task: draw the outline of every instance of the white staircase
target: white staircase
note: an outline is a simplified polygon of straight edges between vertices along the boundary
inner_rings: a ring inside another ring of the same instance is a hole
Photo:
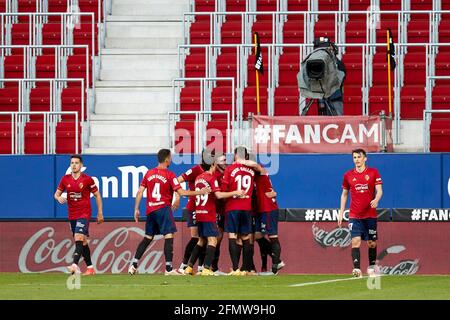
[[[91,114],[89,144],[84,153],[153,153],[159,149],[168,147],[167,128],[167,112],[172,110],[172,79],[178,76],[177,46],[182,43],[182,13],[189,11],[189,0],[171,0],[169,3],[163,0],[112,0],[112,15],[107,17],[105,47],[102,51],[101,61],[100,80],[96,82],[96,101],[94,113]]]

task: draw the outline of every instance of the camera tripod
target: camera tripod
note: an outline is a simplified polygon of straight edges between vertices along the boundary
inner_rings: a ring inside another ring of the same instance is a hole
[[[323,115],[336,116],[338,115],[335,108],[334,107],[329,99],[321,99],[321,101],[317,99],[310,99],[306,105],[301,112],[301,116],[305,116],[308,112],[311,106],[314,101],[317,101],[317,103],[322,103],[326,106],[323,108],[319,108],[319,115]]]

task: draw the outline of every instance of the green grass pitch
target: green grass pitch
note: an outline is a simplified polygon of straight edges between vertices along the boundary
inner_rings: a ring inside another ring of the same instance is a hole
[[[210,277],[194,276],[177,276],[148,275],[144,274],[132,276],[126,274],[114,275],[110,274],[87,277],[81,277],[79,289],[68,290],[66,283],[69,275],[61,274],[36,274],[0,273],[0,299],[134,299],[221,299],[241,300],[270,299],[412,299],[441,299],[450,300],[450,276],[385,276],[380,278],[379,289],[368,290],[367,278],[353,279],[348,275],[292,275],[235,277],[227,276]],[[291,286],[295,284],[302,284],[299,286]]]

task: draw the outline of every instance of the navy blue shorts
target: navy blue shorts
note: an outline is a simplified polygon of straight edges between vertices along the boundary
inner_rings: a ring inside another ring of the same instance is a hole
[[[199,237],[218,237],[219,235],[218,227],[216,222],[197,222],[198,231]]]
[[[377,234],[377,218],[371,218],[361,219],[349,218],[349,228],[351,232],[351,238],[359,237],[363,240],[368,241],[366,240],[375,241],[378,239]]]
[[[219,228],[224,229],[225,223],[225,216],[220,214],[217,214],[217,224]]]
[[[77,233],[82,234],[88,237],[89,237],[89,220],[84,218],[81,219],[69,220],[70,224],[70,227],[74,237],[76,232]]]
[[[188,211],[187,218],[187,227],[197,227],[197,224],[195,211]]]
[[[156,211],[152,212],[147,216],[145,228],[145,234],[148,236],[160,235],[158,234],[164,235],[176,232],[177,231],[174,220],[172,211],[170,205],[160,209]]]
[[[252,218],[251,211],[236,210],[238,211],[231,211],[226,213],[225,218],[225,226],[224,231],[228,233],[244,234],[248,234],[252,233]]]
[[[278,222],[279,212],[278,210],[274,210],[270,212],[257,213],[256,218],[256,232],[260,232],[264,234],[273,235],[277,235],[278,233]]]

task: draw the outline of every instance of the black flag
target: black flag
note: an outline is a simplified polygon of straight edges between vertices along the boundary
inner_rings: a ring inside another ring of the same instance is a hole
[[[255,58],[256,56],[255,63],[255,69],[259,71],[262,75],[264,73],[263,60],[261,49],[259,36],[257,32],[255,32],[256,44],[256,51]]]
[[[395,56],[395,49],[393,37],[392,33],[390,29],[388,29],[389,39],[389,46],[387,50],[387,59],[390,59],[391,70],[393,70],[396,68],[396,64],[394,56]]]

